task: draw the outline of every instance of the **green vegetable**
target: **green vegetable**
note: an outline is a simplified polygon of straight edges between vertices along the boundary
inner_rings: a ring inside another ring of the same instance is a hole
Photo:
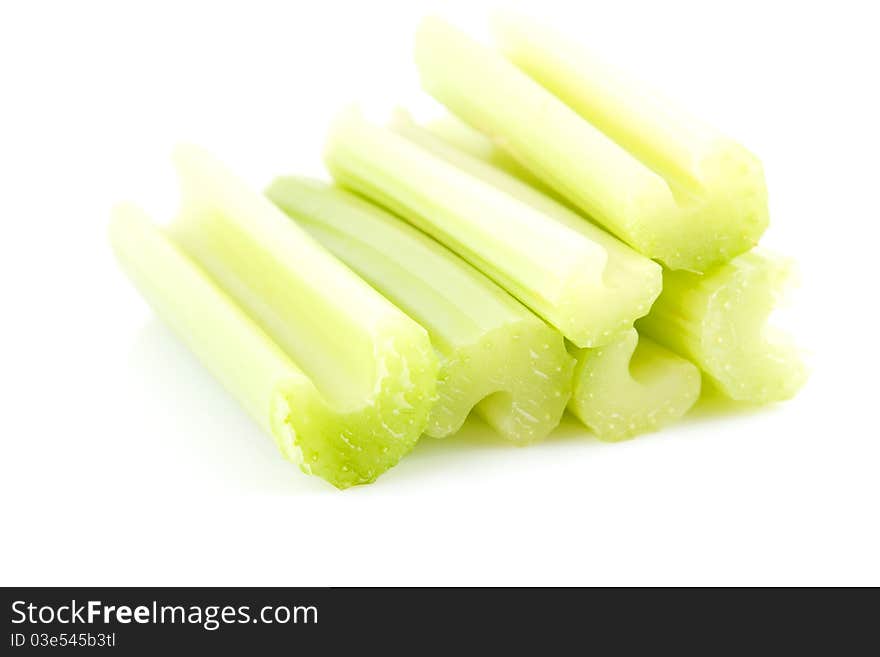
[[[682,272],[665,271],[663,291],[648,316],[636,323],[639,331],[694,362],[705,372],[720,391],[734,400],[761,403],[783,400],[793,396],[807,379],[807,370],[790,337],[767,325],[767,320],[791,276],[793,267],[790,261],[757,250],[742,255],[704,275]]]
[[[580,349],[569,345],[571,353],[577,358],[572,397],[568,408],[603,440],[618,440],[656,429],[682,416],[698,398],[700,390],[700,374],[696,366],[643,336],[639,336],[634,329],[627,329],[608,345],[592,349]],[[394,122],[395,130],[472,174],[502,189],[554,219],[588,232],[603,243],[610,255],[609,264],[620,259],[619,269],[644,267],[646,272],[655,269],[656,265],[530,186],[497,168],[506,164],[493,156],[493,149],[483,137],[466,126],[447,121],[440,130],[427,130],[415,124],[405,111],[397,111]],[[632,293],[635,288],[622,284],[616,295]],[[455,146],[436,134],[449,135]],[[460,142],[467,152],[456,147]]]
[[[673,268],[702,272],[753,247],[768,224],[766,191],[760,162],[739,145],[700,124],[629,83],[559,37],[531,24],[507,16],[496,23],[503,50],[516,65],[437,19],[424,20],[416,38],[416,59],[424,88],[467,123],[485,133],[532,172],[600,224],[640,252]]]
[[[152,305],[274,439],[285,456],[298,463],[304,472],[320,476],[340,488],[372,481],[411,449],[426,425],[429,410],[435,400],[436,360],[427,332],[324,250],[265,198],[252,192],[200,150],[189,147],[178,149],[175,159],[182,181],[183,201],[181,214],[167,233],[152,225],[138,209],[126,205],[115,210],[110,237],[122,266]]]
[[[513,175],[494,166],[491,151],[485,150],[475,155],[463,151],[416,124],[405,111],[397,110],[391,128],[398,134],[459,169],[536,210],[543,216],[569,228],[601,247],[605,253],[604,286],[595,295],[595,313],[607,315],[609,324],[620,312],[620,308],[648,308],[659,293],[662,277],[660,266],[635,252],[629,247],[560,203],[547,196]],[[623,321],[618,324],[620,331],[631,327],[631,322]]]
[[[628,251],[628,257],[620,257],[624,247],[578,217],[569,223],[554,221],[531,206],[400,135],[368,124],[356,113],[346,113],[335,122],[326,151],[327,164],[338,183],[364,195],[398,214],[449,247],[524,303],[578,346],[589,347],[605,344],[647,312],[661,285],[660,267]]]
[[[700,372],[696,366],[631,329],[613,343],[597,349],[571,349],[577,360],[572,397],[567,407],[602,440],[613,441],[629,438],[641,433],[655,430],[684,415],[698,399],[701,386]]]
[[[450,251],[408,224],[350,193],[319,182],[293,178],[278,178],[266,194],[328,249],[427,330],[439,357],[438,400],[430,414],[426,434],[442,438],[458,430],[473,407],[488,423],[509,440],[526,442],[545,437],[559,422],[571,391],[572,360],[568,355],[561,336],[486,277]]]
[[[791,272],[792,263],[753,250],[703,276],[689,272],[664,270],[663,290],[648,316],[637,321],[637,328],[704,369],[720,390],[734,399],[758,403],[785,399],[794,395],[806,379],[807,374],[798,352],[789,338],[764,325]],[[505,185],[506,190],[550,216],[561,220],[566,214],[573,223],[573,214],[526,184],[510,184],[511,175],[501,175],[492,163],[504,167],[504,160],[493,157],[493,149],[480,134],[454,120],[445,119],[422,128],[413,123],[406,113],[399,112],[395,120],[396,129],[437,153],[441,152],[476,174],[475,159],[483,161],[482,177]],[[641,334],[635,358],[648,340]],[[576,403],[578,375],[571,405]],[[669,359],[670,369],[675,360]]]

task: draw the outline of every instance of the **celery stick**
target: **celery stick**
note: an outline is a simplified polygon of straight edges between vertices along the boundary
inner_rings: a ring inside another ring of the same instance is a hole
[[[440,241],[497,282],[578,346],[589,347],[605,344],[647,312],[661,285],[659,268],[646,274],[640,264],[637,273],[619,270],[616,256],[600,238],[601,230],[591,237],[587,223],[579,219],[577,228],[551,219],[531,206],[397,134],[368,124],[356,113],[346,113],[335,122],[327,145],[326,161],[334,177],[341,184],[378,202]],[[638,289],[619,295],[629,284]]]
[[[792,262],[756,250],[742,255],[702,276],[688,272],[665,271],[663,291],[648,316],[636,323],[639,331],[694,362],[705,372],[720,391],[734,400],[756,403],[764,403],[788,399],[795,394],[807,378],[807,370],[790,338],[767,324],[767,320],[791,276]]]
[[[175,158],[184,188],[182,211],[167,233],[151,225],[139,212],[125,206],[115,213],[110,236],[121,264],[154,307],[274,439],[285,456],[298,463],[304,472],[322,477],[339,488],[373,481],[412,448],[425,426],[435,395],[436,359],[425,331],[328,253],[265,198],[250,191],[203,152],[189,147],[177,150]]]
[[[416,59],[424,88],[470,125],[488,135],[528,169],[611,232],[643,254],[659,260],[671,268],[703,271],[753,247],[768,223],[766,192],[760,163],[742,147],[655,101],[648,101],[640,90],[619,84],[617,78],[596,63],[574,58],[570,48],[538,28],[534,35],[515,19],[501,19],[497,29],[507,55],[524,70],[437,19],[427,19],[420,27],[416,42]]]
[[[596,313],[618,312],[614,308],[621,305],[629,307],[649,307],[660,291],[661,279],[661,266],[642,256],[614,237],[516,177],[492,165],[490,151],[484,150],[476,157],[453,146],[415,123],[405,111],[397,110],[391,127],[395,132],[463,171],[487,183],[535,209],[543,215],[569,227],[603,248],[606,254],[604,287],[596,296]]]
[[[658,333],[652,337],[696,363],[706,371],[722,391],[737,400],[761,402],[787,398],[794,395],[806,378],[806,371],[797,352],[788,339],[762,327],[778,296],[788,275],[790,264],[753,252],[736,257],[723,271],[733,272],[754,263],[751,273],[700,276],[686,272],[664,271],[664,289],[648,316],[636,322],[640,331],[665,330],[665,338]],[[398,112],[395,122],[396,129],[436,152],[453,159],[449,145],[480,158],[487,165],[505,166],[503,161],[492,157],[492,149],[480,144],[480,136],[469,128],[448,120],[428,126],[427,130],[416,125],[402,112]],[[678,313],[675,286],[686,288],[706,284],[703,314],[708,312],[710,290],[727,288],[729,295],[739,283],[756,282],[748,296],[756,301],[743,299],[724,308],[722,302],[716,302],[712,310],[719,318],[714,326],[706,319],[706,348],[700,348],[698,338],[687,339],[691,333],[703,334],[699,319],[682,334],[675,333],[684,321],[664,314],[664,307],[670,306],[668,313]],[[527,186],[517,186],[505,181],[506,190],[557,219],[562,219],[566,211],[552,210],[553,202]],[[741,341],[743,349],[734,354],[725,348],[716,353],[715,345],[732,343],[734,335]],[[485,167],[480,175],[501,185],[505,178]],[[460,154],[455,160],[458,165],[467,167],[476,175],[477,170],[472,161]],[[770,392],[761,392],[758,376],[753,373],[761,371]],[[575,391],[570,405],[575,404],[578,396],[576,375]],[[705,352],[711,355],[705,362],[697,356]],[[646,339],[643,334],[639,340],[640,349]],[[442,143],[433,138],[437,135],[443,136]],[[748,325],[747,331],[738,327]],[[689,342],[698,346],[687,347]]]
[[[491,426],[510,441],[527,442],[545,437],[559,423],[571,390],[572,361],[560,335],[476,269],[420,231],[355,195],[319,182],[294,178],[278,178],[267,191],[269,198],[313,235],[316,239],[427,330],[439,357],[438,396],[425,433],[438,438],[457,432],[473,407]]]
[[[577,358],[572,397],[567,407],[603,441],[616,441],[654,430],[682,416],[693,406],[700,394],[701,380],[698,367],[631,329],[623,333],[615,342],[597,349],[570,349]]]
[[[697,399],[700,389],[700,373],[694,365],[629,328],[609,344],[595,349],[569,348],[578,360],[569,409],[603,440],[617,440],[655,429],[683,415]],[[609,272],[615,264],[620,272],[656,272],[658,266],[527,184],[496,167],[505,167],[507,163],[494,157],[492,148],[485,138],[468,127],[447,122],[441,130],[432,132],[415,124],[405,111],[397,111],[392,125],[395,131],[466,171],[507,192],[556,220],[588,233],[609,251]],[[640,286],[633,277],[621,274],[616,277],[621,282],[611,298],[639,292]],[[436,134],[450,135],[454,146]]]

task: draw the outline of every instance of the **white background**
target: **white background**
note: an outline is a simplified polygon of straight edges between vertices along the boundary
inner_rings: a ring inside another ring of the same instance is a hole
[[[813,377],[796,401],[730,417],[704,409],[676,427],[619,445],[602,445],[568,420],[548,442],[524,450],[497,445],[478,422],[447,442],[423,440],[411,456],[373,485],[341,492],[296,470],[152,314],[115,266],[105,236],[109,207],[120,199],[135,199],[162,221],[172,215],[177,197],[168,153],[179,140],[205,145],[259,190],[277,173],[319,173],[324,129],[335,111],[354,101],[383,111],[400,102],[423,112],[435,109],[420,93],[409,49],[419,15],[437,11],[480,36],[485,27],[485,3],[357,2],[48,2],[7,0],[0,4],[0,350],[2,473],[0,583],[125,585],[558,584],[880,584],[877,292],[880,165],[877,22],[869,2],[537,2],[528,11],[577,34],[594,48],[739,139],[763,159],[771,194],[772,225],[764,242],[799,259],[804,283],[786,319],[812,354]]]

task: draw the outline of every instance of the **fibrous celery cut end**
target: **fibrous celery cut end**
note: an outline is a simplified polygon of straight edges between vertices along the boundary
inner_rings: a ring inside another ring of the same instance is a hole
[[[577,360],[574,377],[573,392],[568,408],[576,416],[603,441],[617,441],[655,430],[679,418],[689,410],[699,397],[701,384],[700,372],[695,365],[630,329],[621,334],[615,342],[596,349],[571,349]]]
[[[570,392],[572,360],[567,354],[562,337],[484,275],[434,240],[387,212],[346,191],[319,182],[296,178],[278,178],[267,191],[267,196],[328,249],[427,330],[439,358],[438,399],[429,416],[426,434],[441,438],[457,431],[474,407],[506,440],[527,442],[544,437],[558,424]]]
[[[184,201],[181,213],[167,234],[130,210],[117,211],[111,226],[111,238],[123,267],[151,304],[274,439],[285,456],[298,463],[304,472],[317,475],[340,488],[371,482],[410,450],[423,430],[435,396],[437,360],[425,331],[347,269],[259,194],[250,191],[208,155],[189,146],[175,153],[183,182]],[[347,389],[329,385],[346,377],[355,380]]]
[[[342,413],[328,406],[325,399],[314,389],[290,389],[276,397],[273,409],[273,433],[283,453],[298,463],[305,472],[318,475],[340,488],[372,482],[412,449],[427,423],[428,413],[435,400],[436,370],[434,354],[424,345],[414,345],[396,329],[377,336],[377,366],[379,370],[375,390],[358,409]]]
[[[479,341],[459,348],[446,360],[441,362],[441,377],[438,383],[438,394],[441,400],[433,417],[435,423],[428,431],[429,435],[443,437],[458,431],[471,407],[505,439],[522,444],[533,442],[544,438],[558,425],[571,392],[571,379],[574,362],[567,352],[561,335],[535,317],[527,317],[485,333]]]
[[[800,352],[789,336],[768,324],[768,318],[791,280],[793,269],[792,261],[755,249],[703,275],[668,271],[664,273],[664,289],[648,316],[638,322],[639,329],[699,365],[719,391],[734,400],[759,404],[789,399],[794,396],[806,380],[808,373]]]
[[[671,269],[682,269],[695,272],[705,272],[755,247],[769,224],[768,202],[762,167],[758,159],[739,145],[727,140],[719,140],[702,156],[698,168],[702,186],[700,191],[681,198],[674,210],[659,218],[652,213],[649,199],[645,199],[641,210],[634,213],[628,241],[641,253],[648,253]]]

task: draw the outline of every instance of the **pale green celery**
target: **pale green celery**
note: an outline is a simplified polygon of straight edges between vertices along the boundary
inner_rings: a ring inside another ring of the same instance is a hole
[[[636,323],[639,331],[697,364],[721,392],[735,400],[761,404],[793,397],[807,378],[807,370],[790,338],[767,324],[767,320],[792,275],[792,262],[756,250],[742,255],[704,275],[683,272],[665,271],[663,291],[648,316]]]
[[[577,359],[575,371],[572,397],[567,408],[604,441],[616,441],[654,430],[683,416],[693,405],[699,397],[701,385],[700,371],[695,365],[638,333],[634,328],[622,333],[615,342],[597,349],[569,349]]]
[[[453,115],[447,113],[426,123],[422,126],[425,130],[460,150],[488,163],[506,172],[545,194],[561,202],[566,202],[555,190],[519,162],[515,158],[485,135]],[[398,109],[394,117],[404,123],[412,123],[412,120],[404,110]]]
[[[599,229],[592,236],[587,223],[580,219],[575,226],[552,220],[540,211],[400,135],[367,123],[355,112],[345,113],[335,122],[327,145],[326,164],[340,184],[381,204],[440,241],[498,283],[578,346],[588,347],[604,345],[646,313],[660,289],[661,277],[656,265],[646,274],[640,263],[634,277],[619,271],[618,260]],[[620,274],[639,289],[622,293]]]
[[[695,365],[630,328],[622,333],[611,343],[599,348],[582,349],[569,345],[570,352],[577,358],[572,395],[568,408],[602,440],[619,440],[656,429],[680,417],[689,410],[699,396],[701,385],[699,370]],[[516,179],[516,168],[505,166],[505,160],[493,157],[493,146],[480,134],[454,119],[423,128],[414,123],[405,111],[397,110],[393,123],[394,130],[472,174],[504,190],[553,218],[583,230],[598,232],[609,253],[609,265],[619,261],[619,272],[638,271],[639,266],[644,273],[659,270],[658,265],[637,254],[613,237],[594,227],[575,213],[536,190],[524,181]],[[646,284],[620,273],[618,295],[624,295],[638,290]]]
[[[760,162],[743,148],[654,99],[634,85],[623,83],[616,75],[541,28],[507,16],[496,23],[504,51],[515,64],[439,20],[428,18],[420,27],[416,42],[416,59],[424,88],[465,122],[491,137],[520,163],[597,222],[644,255],[659,260],[671,268],[703,271],[753,247],[768,223],[766,191]]]
[[[565,206],[549,197],[513,175],[494,166],[487,150],[475,156],[456,147],[415,123],[405,111],[397,110],[391,125],[392,130],[459,169],[487,183],[535,209],[545,216],[571,228],[602,248],[607,256],[603,275],[604,287],[595,296],[595,313],[608,315],[608,323],[619,313],[618,307],[636,307],[638,315],[644,315],[660,291],[662,280],[661,266],[639,254],[625,244]],[[620,322],[618,332],[632,327],[630,322]]]
[[[182,180],[183,202],[180,215],[167,232],[155,227],[136,209],[126,205],[115,211],[110,236],[121,264],[145,297],[249,412],[274,437],[282,453],[308,474],[315,474],[341,488],[372,481],[410,450],[423,430],[435,398],[436,360],[427,333],[315,242],[264,197],[249,190],[206,154],[191,147],[179,148],[174,157]]]
[[[571,391],[572,358],[568,355],[562,336],[481,273],[428,236],[385,211],[348,192],[320,182],[297,178],[278,178],[267,191],[267,196],[334,254],[427,330],[439,357],[438,400],[429,417],[426,434],[442,438],[457,431],[473,408],[506,439],[519,442],[530,442],[544,437],[559,423]]]

